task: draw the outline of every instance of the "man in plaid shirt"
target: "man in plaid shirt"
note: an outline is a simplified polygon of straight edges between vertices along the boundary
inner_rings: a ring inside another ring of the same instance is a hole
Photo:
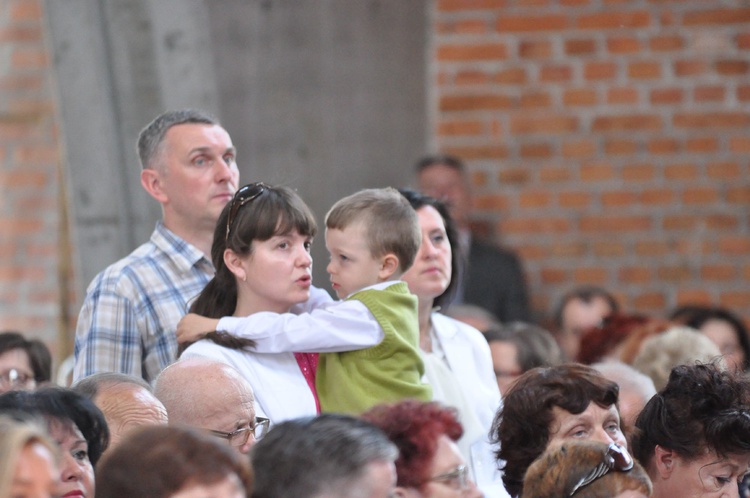
[[[186,313],[189,301],[197,295],[214,274],[210,251],[216,223],[223,208],[232,198],[238,186],[239,174],[236,162],[236,151],[229,135],[214,118],[196,110],[166,111],[140,132],[138,150],[142,166],[141,183],[148,193],[161,204],[163,215],[150,239],[126,257],[105,269],[90,284],[79,316],[76,333],[74,381],[101,371],[113,371],[142,377],[150,383],[162,369],[175,360],[177,349],[175,331],[178,321]]]

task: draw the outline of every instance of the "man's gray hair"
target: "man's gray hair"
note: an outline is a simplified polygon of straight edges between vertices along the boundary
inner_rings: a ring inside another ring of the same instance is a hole
[[[96,397],[100,390],[106,387],[125,384],[136,385],[145,389],[150,392],[152,392],[151,386],[142,378],[116,372],[100,372],[81,379],[72,386],[73,390],[92,400]]]
[[[316,417],[290,420],[277,425],[260,441],[252,448],[252,458],[255,471],[254,498],[313,498],[321,496],[340,497],[358,496],[355,491],[361,486],[360,478],[365,474],[370,463],[381,462],[394,462],[398,455],[398,449],[379,428],[361,419],[339,414],[323,414]]]
[[[159,152],[167,132],[171,127],[182,124],[196,124],[219,125],[218,120],[209,114],[199,110],[193,109],[185,109],[168,111],[158,116],[140,132],[137,144],[138,155],[143,169],[152,168],[152,164]]]

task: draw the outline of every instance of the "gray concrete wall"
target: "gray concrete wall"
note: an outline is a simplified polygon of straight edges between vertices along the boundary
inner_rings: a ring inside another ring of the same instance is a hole
[[[363,187],[407,184],[411,178],[411,163],[425,151],[426,123],[427,0],[309,0],[46,0],[46,12],[56,70],[65,145],[81,293],[96,273],[146,240],[160,214],[158,205],[143,192],[138,179],[139,167],[134,146],[139,129],[166,108],[200,107],[219,115],[238,148],[242,182],[263,181],[296,187],[321,220],[326,210],[337,199]],[[322,235],[314,247],[316,284],[325,286],[325,253]]]

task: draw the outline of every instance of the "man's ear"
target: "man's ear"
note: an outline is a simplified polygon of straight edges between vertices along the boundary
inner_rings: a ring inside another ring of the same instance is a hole
[[[227,248],[224,252],[223,256],[224,262],[229,270],[240,280],[245,281],[247,280],[247,273],[244,267],[245,261],[242,257],[232,250]]]
[[[398,271],[399,267],[399,260],[397,256],[393,253],[389,253],[381,258],[381,265],[378,276],[381,281],[386,281],[390,279],[392,275]]]
[[[161,173],[155,169],[151,168],[142,169],[140,177],[143,188],[154,198],[159,202],[163,204],[167,202],[168,198],[162,187],[162,180]]]
[[[654,456],[653,458],[655,467],[658,475],[663,479],[668,479],[675,467],[675,455],[674,451],[660,446],[661,445],[656,445],[654,451]]]

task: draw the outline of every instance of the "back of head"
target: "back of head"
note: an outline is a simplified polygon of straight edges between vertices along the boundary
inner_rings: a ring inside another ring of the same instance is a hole
[[[290,420],[277,425],[251,449],[255,475],[254,498],[312,498],[319,497],[342,498],[350,496],[362,487],[361,479],[367,471],[369,464],[379,462],[392,462],[397,458],[398,451],[381,430],[368,422],[349,416],[334,414],[323,414],[317,417]]]
[[[96,498],[118,498],[127,496],[157,498],[168,498],[189,485],[198,484],[208,485],[216,483],[235,474],[249,495],[252,488],[252,476],[248,462],[229,447],[208,436],[186,428],[159,426],[140,428],[132,433],[120,444],[105,455],[96,473]]]
[[[572,363],[546,368],[535,368],[520,376],[504,398],[503,406],[498,412],[492,425],[491,434],[493,442],[500,442],[500,449],[497,453],[498,460],[505,460],[503,479],[506,488],[512,496],[518,495],[523,486],[523,477],[529,465],[546,449],[550,436],[550,425],[554,419],[553,408],[559,407],[573,414],[583,413],[591,402],[605,408],[617,403],[619,390],[617,384],[608,380],[595,370],[587,366]]]
[[[524,322],[512,322],[506,324],[494,326],[487,330],[484,335],[488,342],[497,341],[507,341],[512,343],[516,346],[517,354],[517,360],[522,372],[538,367],[548,367],[557,365],[562,362],[562,353],[559,346],[550,332],[536,325]]]
[[[164,142],[165,135],[171,127],[182,124],[192,124],[219,125],[218,121],[213,117],[202,111],[194,109],[184,109],[180,110],[174,110],[165,112],[157,117],[140,132],[137,144],[137,150],[141,162],[142,168],[157,168],[156,161],[161,151],[161,147]]]
[[[525,475],[525,482],[522,498],[536,498],[567,497],[572,495],[575,489],[575,498],[609,498],[630,490],[637,491],[647,496],[651,496],[652,486],[646,471],[635,461],[631,469],[624,470],[625,466],[619,467],[614,461],[615,467],[587,484],[581,486],[576,490],[577,485],[587,482],[594,471],[602,464],[602,469],[608,468],[610,445],[595,441],[566,441],[561,444],[552,446],[531,465]]]
[[[0,459],[0,496],[11,496],[11,485],[20,453],[28,446],[35,443],[45,446],[54,457],[59,457],[59,449],[48,437],[43,429],[30,421],[19,421],[6,416],[0,416],[0,455],[3,455]]]
[[[456,410],[433,402],[427,403],[414,400],[405,400],[394,404],[375,406],[363,414],[362,418],[379,427],[398,448],[399,454],[396,464],[398,486],[410,488],[421,488],[429,478],[430,467],[436,452],[440,436],[444,435],[456,442],[463,434],[463,429],[458,421]]]
[[[610,308],[612,314],[619,312],[619,304],[613,295],[603,288],[591,285],[585,285],[573,289],[566,293],[560,300],[554,312],[554,323],[557,330],[561,330],[563,326],[564,311],[567,304],[574,300],[579,300],[585,303],[590,303],[598,298],[607,302]]]
[[[184,425],[199,427],[204,424],[207,417],[227,404],[234,401],[234,397],[226,396],[227,391],[233,394],[242,393],[249,396],[252,401],[252,389],[245,379],[231,366],[208,358],[187,358],[176,362],[164,369],[155,380],[153,392],[166,409],[170,425]]]
[[[139,386],[150,392],[152,391],[150,385],[142,378],[116,372],[100,372],[84,378],[75,383],[71,388],[89,399],[94,400],[99,392],[114,386],[122,384],[129,384]]]
[[[216,270],[215,276],[206,286],[190,307],[190,312],[213,318],[229,317],[234,313],[237,301],[237,289],[236,278],[224,261],[225,250],[229,249],[241,256],[249,255],[253,250],[252,241],[267,241],[275,236],[288,234],[296,230],[300,235],[314,237],[317,232],[317,223],[310,209],[293,189],[281,186],[272,186],[258,183],[244,186],[237,191],[234,197],[221,212],[215,229],[211,252],[212,261]],[[243,203],[243,194],[247,188],[258,187],[260,191],[258,195]]]
[[[717,346],[709,339],[691,327],[675,326],[662,333],[645,340],[639,352],[633,360],[633,367],[647,375],[652,379],[657,390],[661,390],[665,387],[671,371],[676,365],[693,364],[697,362],[709,362],[721,356],[721,354]]]
[[[679,365],[672,370],[666,387],[650,400],[639,415],[636,422],[636,430],[631,445],[634,456],[649,469],[656,445],[672,450],[684,459],[691,460],[705,454],[707,450],[712,450],[721,456],[736,454],[750,454],[750,380],[743,376],[726,371],[715,364]]]
[[[10,413],[19,412],[42,417],[48,422],[55,420],[65,423],[73,423],[82,434],[88,445],[88,456],[91,463],[94,467],[109,443],[109,430],[105,419],[101,411],[89,400],[82,395],[70,389],[55,387],[45,387],[33,392],[13,391],[0,395],[0,413]]]
[[[402,274],[412,265],[421,244],[421,230],[416,213],[407,200],[395,188],[384,188],[380,189],[365,189],[337,201],[326,215],[326,228],[343,230],[355,224],[362,224],[366,230],[367,244],[373,258],[377,258],[390,253],[395,254],[399,261],[399,269]]]

